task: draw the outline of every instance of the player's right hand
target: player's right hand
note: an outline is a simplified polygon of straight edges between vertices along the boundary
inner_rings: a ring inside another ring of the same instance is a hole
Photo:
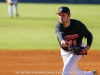
[[[63,40],[61,42],[61,46],[64,47],[68,47],[67,41]]]

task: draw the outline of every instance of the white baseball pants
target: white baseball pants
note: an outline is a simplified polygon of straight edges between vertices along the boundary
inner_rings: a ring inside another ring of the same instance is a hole
[[[82,55],[76,55],[72,53],[71,55],[69,51],[64,51],[61,47],[61,53],[64,65],[62,75],[94,75],[93,72],[94,71],[86,71],[88,72],[80,70],[79,71],[77,64],[77,62],[81,59]],[[82,42],[81,47],[84,47],[84,44]]]

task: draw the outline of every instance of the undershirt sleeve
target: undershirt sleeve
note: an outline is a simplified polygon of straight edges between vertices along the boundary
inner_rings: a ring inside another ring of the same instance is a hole
[[[64,31],[64,27],[60,25],[56,25],[55,30],[57,37],[61,43],[62,40],[64,40],[64,34],[65,36]]]

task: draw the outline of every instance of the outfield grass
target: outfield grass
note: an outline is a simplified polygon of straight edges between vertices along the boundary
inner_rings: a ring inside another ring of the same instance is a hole
[[[99,39],[100,35],[99,31],[100,27],[100,12],[100,5],[94,5],[72,4],[37,4],[31,3],[33,4],[25,3],[19,3],[18,8],[19,6],[19,15],[18,19],[14,14],[13,18],[9,18],[7,8],[7,4],[5,3],[0,3],[0,37],[0,49],[56,49],[54,50],[59,49],[59,47],[57,39],[55,33],[54,28],[58,20],[58,16],[54,14],[57,12],[58,7],[63,6],[68,6],[70,8],[72,16],[70,17],[76,19],[77,19],[83,22],[93,34],[94,38],[92,47],[90,48],[93,49],[100,49],[100,41],[99,43],[100,37]],[[86,40],[83,41],[86,43]]]

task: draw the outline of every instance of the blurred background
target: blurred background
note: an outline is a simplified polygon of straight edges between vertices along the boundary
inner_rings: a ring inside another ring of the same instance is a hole
[[[19,2],[29,2],[42,3],[76,3],[85,4],[83,3],[90,4],[100,4],[100,0],[19,0]],[[0,0],[1,2],[5,2],[5,0]]]
[[[93,43],[91,49],[94,50],[94,49],[99,50],[100,48],[100,41],[99,43],[100,37],[100,20],[100,0],[19,0],[18,3],[18,9],[19,17],[16,17],[14,14],[12,18],[9,17],[8,12],[8,5],[5,0],[0,0],[0,49],[11,49],[15,50],[18,49],[25,50],[30,49],[51,50],[57,50],[59,49],[59,45],[56,37],[55,30],[55,26],[58,21],[58,17],[55,13],[57,12],[59,7],[62,6],[67,6],[70,8],[71,12],[71,18],[79,20],[83,22],[92,33],[94,38],[93,41]],[[84,40],[85,45],[86,44],[86,40]]]

